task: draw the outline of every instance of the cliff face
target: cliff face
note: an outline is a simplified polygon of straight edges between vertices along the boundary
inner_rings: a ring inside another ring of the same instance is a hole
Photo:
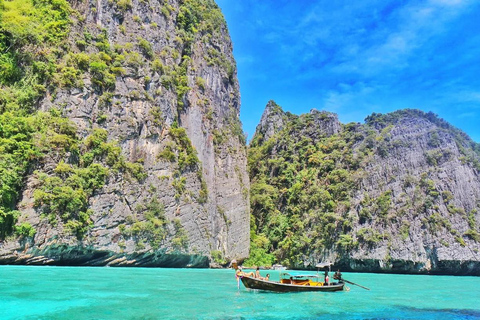
[[[47,140],[41,155],[28,165],[14,209],[19,211],[11,233],[6,232],[0,248],[0,262],[5,263],[28,264],[78,264],[82,265],[206,267],[211,263],[222,263],[227,259],[244,259],[249,253],[249,182],[246,170],[246,153],[245,140],[239,119],[240,97],[232,46],[224,19],[218,7],[212,0],[132,1],[106,1],[71,2],[69,28],[60,48],[53,47],[57,52],[53,75],[41,83],[46,88],[31,108],[45,117],[63,118],[69,130],[56,129],[42,138],[33,135],[34,145]],[[38,43],[35,50],[45,47]]]
[[[270,102],[252,140],[249,153],[250,175],[252,186],[252,212],[255,218],[257,231],[256,237],[268,242],[260,250],[273,254],[273,260],[279,260],[291,266],[309,268],[321,261],[332,261],[346,270],[379,272],[457,274],[480,274],[480,216],[478,212],[480,203],[479,147],[464,134],[434,115],[414,110],[403,110],[385,115],[374,114],[366,119],[366,123],[341,125],[335,115],[315,111],[298,117],[284,112],[277,105],[273,113]],[[271,190],[268,197],[258,196],[257,190]]]

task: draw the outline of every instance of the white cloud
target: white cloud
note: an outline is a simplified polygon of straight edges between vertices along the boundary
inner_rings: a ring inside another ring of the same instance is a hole
[[[314,6],[313,11],[307,12],[299,24],[291,32],[298,34],[302,42],[294,46],[299,54],[308,50],[322,50],[326,45],[326,49],[332,50],[331,54],[334,58],[332,62],[332,71],[339,72],[357,72],[361,76],[373,76],[388,72],[412,67],[409,61],[417,55],[417,51],[429,46],[432,38],[441,34],[455,18],[467,9],[463,1],[454,1],[447,9],[443,1],[432,1],[427,3],[417,3],[396,7],[389,12],[388,16],[381,16],[377,11],[382,10],[382,6],[376,2],[372,2],[360,7],[360,3],[355,3],[355,7],[346,6],[332,12],[321,12],[322,5]],[[369,26],[372,21],[374,15],[380,20],[373,22],[374,26]]]
[[[431,3],[435,5],[450,6],[456,6],[463,5],[471,1],[459,0],[430,0],[430,4]]]
[[[467,123],[476,112],[480,113],[479,71],[480,37],[475,30],[480,30],[480,23],[477,17],[480,10],[480,0],[431,0],[419,1],[369,0],[357,1],[337,0],[263,1],[243,0],[232,2],[242,9],[242,19],[235,24],[237,33],[244,37],[240,43],[234,41],[241,79],[243,107],[248,105],[248,94],[243,93],[248,85],[254,86],[252,97],[257,100],[259,96],[287,101],[293,106],[308,99],[309,104],[336,112],[343,121],[362,119],[373,112],[388,112],[400,108],[420,108],[426,111],[433,111],[445,118],[450,114],[452,122],[458,116],[464,116],[458,123]]]
[[[275,43],[279,42],[282,38],[282,36],[280,33],[276,32],[269,32],[264,35],[264,38],[267,43]]]
[[[456,90],[455,92],[451,92],[450,94],[453,99],[457,102],[466,103],[473,103],[477,104],[476,108],[480,109],[480,92],[478,91],[469,91],[471,90],[458,91]]]
[[[336,90],[330,90],[326,95],[324,100],[322,104],[322,108],[329,110],[336,111],[334,112],[346,111],[345,108],[348,108],[353,105],[373,106],[373,104],[369,101],[371,97],[375,95],[378,89],[375,87],[361,82],[353,84],[343,83],[339,83]]]
[[[237,64],[247,65],[253,64],[257,59],[255,56],[251,55],[236,55],[236,60]]]
[[[461,119],[470,118],[476,117],[478,115],[474,112],[465,112],[467,113],[462,113],[457,115],[457,118]]]

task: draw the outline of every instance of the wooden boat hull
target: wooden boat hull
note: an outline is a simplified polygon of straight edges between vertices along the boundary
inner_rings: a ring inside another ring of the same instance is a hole
[[[240,279],[246,288],[264,290],[279,292],[300,292],[315,291],[326,292],[341,291],[344,287],[344,283],[336,283],[326,286],[318,286],[304,285],[288,284],[272,281],[267,281],[245,276]]]

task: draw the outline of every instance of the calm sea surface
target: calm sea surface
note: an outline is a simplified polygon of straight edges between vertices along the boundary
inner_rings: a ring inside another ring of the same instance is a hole
[[[392,319],[480,319],[480,277],[424,276],[344,273],[344,278],[371,288],[371,292],[349,284],[350,291],[330,293],[275,293],[247,290],[241,285],[238,290],[233,270],[184,269],[109,268],[0,266],[0,319],[200,319]],[[278,280],[279,270],[271,273],[273,280]]]

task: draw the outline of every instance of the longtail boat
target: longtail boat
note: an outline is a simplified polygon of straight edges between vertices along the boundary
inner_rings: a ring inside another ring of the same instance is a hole
[[[318,291],[326,292],[339,291],[344,290],[344,282],[341,281],[332,283],[328,283],[320,282],[318,275],[307,275],[287,273],[280,273],[280,281],[274,281],[266,280],[248,275],[241,275],[240,278],[245,287],[251,289],[255,289],[279,292],[295,292]]]

